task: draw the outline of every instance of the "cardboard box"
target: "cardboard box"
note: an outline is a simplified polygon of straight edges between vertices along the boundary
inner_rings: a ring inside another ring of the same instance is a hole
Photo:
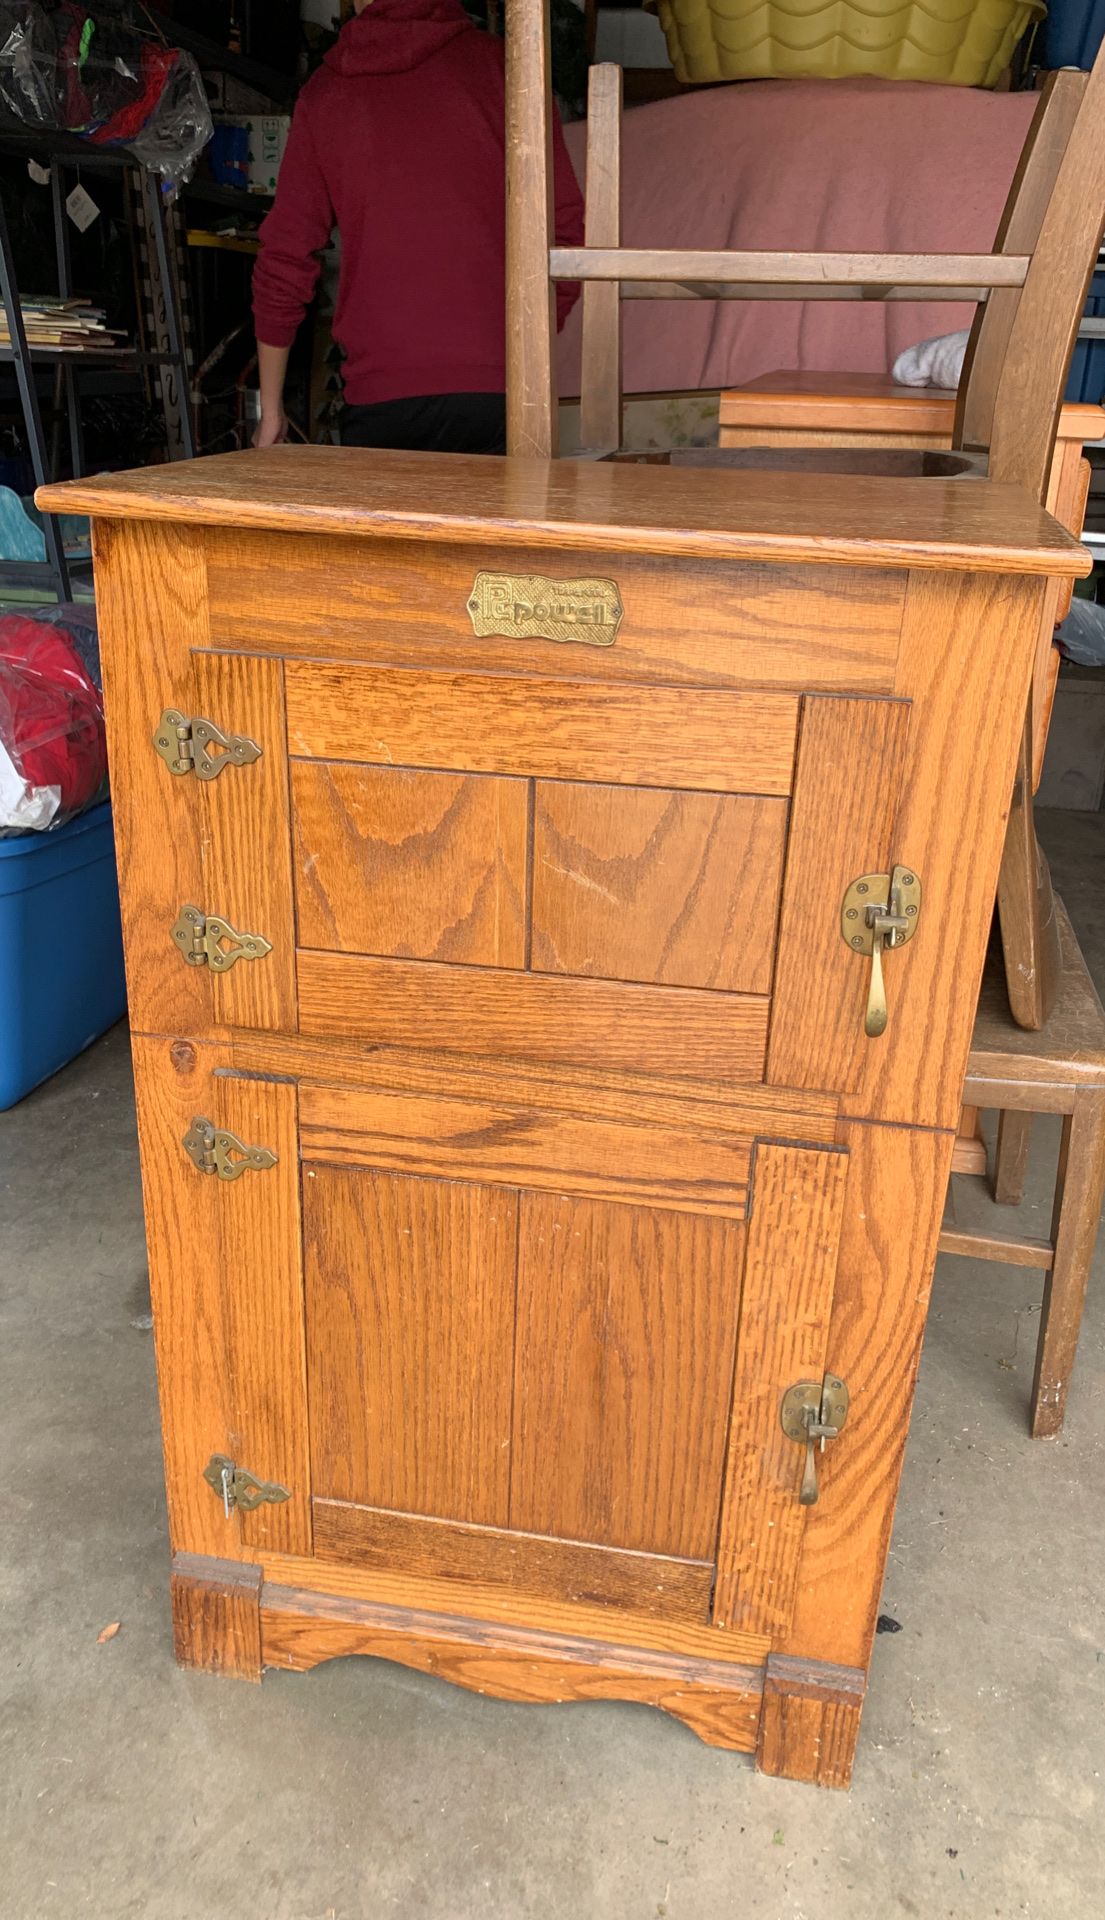
[[[274,193],[292,121],[290,115],[263,115],[251,117],[245,122],[249,141],[248,158],[249,186],[251,191]]]

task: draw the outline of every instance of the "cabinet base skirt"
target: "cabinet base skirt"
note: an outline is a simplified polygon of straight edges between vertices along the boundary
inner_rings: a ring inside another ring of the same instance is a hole
[[[417,1669],[479,1693],[517,1702],[552,1703],[591,1700],[627,1700],[654,1706],[679,1719],[708,1745],[754,1755],[761,1771],[825,1785],[848,1786],[858,1729],[865,1677],[860,1671],[770,1655],[762,1668],[425,1610],[342,1597],[267,1581],[258,1567],[178,1553],[171,1569],[176,1658],[184,1666],[259,1681],[264,1667],[304,1672],[323,1662],[348,1655],[375,1656]]]

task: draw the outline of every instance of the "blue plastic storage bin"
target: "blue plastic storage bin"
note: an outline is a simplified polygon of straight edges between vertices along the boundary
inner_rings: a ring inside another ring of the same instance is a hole
[[[55,831],[0,839],[0,1108],[7,1109],[78,1054],[124,1014],[126,1002],[119,907],[110,804],[105,801]]]
[[[1105,396],[1105,338],[1077,341],[1072,359],[1065,396],[1067,401],[1100,404]],[[1105,317],[1105,270],[1094,274],[1085,310],[1085,317]],[[1105,14],[1105,0],[1101,1]]]
[[[1091,68],[1105,32],[1105,0],[1049,0],[1047,18],[1043,28],[1043,64],[1049,69],[1063,67]]]

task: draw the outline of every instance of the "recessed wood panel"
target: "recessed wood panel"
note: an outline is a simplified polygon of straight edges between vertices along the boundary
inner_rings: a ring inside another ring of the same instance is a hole
[[[431,771],[298,761],[292,763],[299,944],[307,947],[513,967],[524,964],[528,794],[524,781]]]
[[[770,990],[787,812],[783,799],[538,781],[534,811],[532,965],[545,971],[757,993]]]
[[[468,1055],[505,1055],[551,1063],[749,1083],[763,1078],[768,1002],[764,997],[559,978],[515,972],[302,951],[298,960],[300,1026],[303,1034],[352,1036],[365,1043]]]
[[[799,701],[790,694],[604,684],[517,675],[423,671],[367,666],[357,668],[289,661],[286,668],[290,752],[312,758],[514,775],[783,795],[790,792]]]
[[[707,1559],[714,1554],[738,1309],[743,1228],[733,1222],[528,1193],[521,1197],[511,1525],[524,1530],[656,1553]]]
[[[308,1166],[303,1177],[312,1486],[316,1496],[494,1525],[507,1522],[517,1199],[502,1190]]]
[[[712,1563],[637,1553],[493,1528],[468,1526],[336,1502],[314,1502],[316,1553],[360,1567],[427,1574],[439,1580],[498,1585],[520,1593],[626,1609],[638,1614],[705,1623],[714,1575]]]
[[[538,1104],[443,1097],[330,1087],[301,1090],[301,1148],[306,1159],[509,1186],[532,1186],[741,1218],[745,1211],[750,1140],[715,1137],[690,1125],[639,1125],[630,1120],[542,1110]]]

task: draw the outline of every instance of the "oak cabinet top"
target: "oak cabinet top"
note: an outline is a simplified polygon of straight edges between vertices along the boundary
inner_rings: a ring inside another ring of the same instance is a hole
[[[849,565],[1075,576],[1090,572],[1090,555],[1022,490],[980,479],[878,478],[574,461],[554,461],[284,445],[261,452],[240,452],[42,487],[35,497],[40,508],[108,518],[473,544],[741,561]]]

